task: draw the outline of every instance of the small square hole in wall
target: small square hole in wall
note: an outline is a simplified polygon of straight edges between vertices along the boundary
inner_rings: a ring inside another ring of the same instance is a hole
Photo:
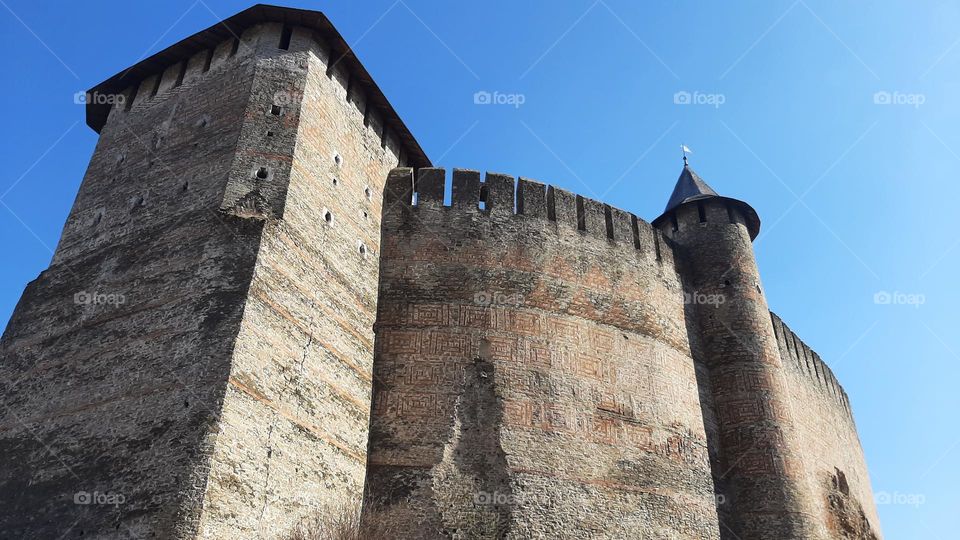
[[[334,161],[336,166],[339,167],[342,165],[343,159],[341,155],[339,153],[335,153],[334,156]]]
[[[271,105],[270,114],[276,116],[280,116],[282,111],[282,108],[278,105]]]
[[[267,138],[268,137],[272,137],[274,136],[274,132],[270,130],[269,129],[266,133]]]

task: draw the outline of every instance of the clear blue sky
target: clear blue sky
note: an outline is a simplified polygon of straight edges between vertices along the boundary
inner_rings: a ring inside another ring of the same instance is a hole
[[[821,0],[727,2],[635,2],[612,0],[443,2],[371,0],[362,2],[291,2],[295,6],[324,10],[347,39],[436,164],[525,175],[610,202],[650,221],[660,213],[680,170],[679,144],[693,148],[692,165],[719,192],[751,202],[765,223],[756,249],[770,305],[829,363],[851,397],[875,492],[919,498],[923,503],[879,506],[886,538],[955,538],[960,479],[958,287],[955,277],[959,264],[957,183],[960,178],[960,6],[955,2],[836,2]],[[250,5],[246,2],[173,0],[161,2],[1,0],[0,65],[5,96],[4,129],[0,131],[4,173],[0,181],[0,241],[5,248],[0,273],[0,321],[7,321],[25,285],[47,266],[97,139],[73,96],[139,60]],[[523,95],[521,106],[474,104],[477,91]],[[876,292],[911,294],[923,304],[876,304]],[[674,95],[684,90],[702,104],[675,104]]]

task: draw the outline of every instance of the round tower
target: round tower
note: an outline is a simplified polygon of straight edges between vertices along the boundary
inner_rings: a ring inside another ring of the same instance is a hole
[[[711,457],[722,535],[731,538],[809,538],[818,536],[802,469],[801,448],[793,429],[789,397],[770,313],[763,292],[751,242],[759,234],[760,220],[754,209],[744,202],[718,195],[685,163],[665,212],[652,223],[676,244],[677,267],[684,286],[687,326],[694,357],[706,370],[709,391],[702,392],[708,435],[716,441]]]

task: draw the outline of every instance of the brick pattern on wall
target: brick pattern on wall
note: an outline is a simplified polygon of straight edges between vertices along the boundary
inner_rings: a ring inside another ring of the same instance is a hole
[[[244,428],[224,430],[218,439],[204,505],[202,536],[220,538],[239,530],[267,536],[291,528],[302,517],[327,510],[362,494],[365,469],[379,263],[379,233],[383,186],[388,171],[398,164],[398,151],[378,118],[365,114],[364,96],[358,92],[341,64],[328,71],[330,51],[308,31],[293,27],[290,48],[259,60],[245,135],[240,141],[241,171],[268,167],[271,173],[290,178],[282,198],[282,220],[271,221],[265,230],[233,359],[229,389],[223,408],[223,423]],[[268,203],[274,196],[262,190],[267,211],[277,214],[281,206]],[[233,189],[237,201],[256,185]],[[265,31],[278,40],[281,27],[276,24]],[[279,117],[268,112],[276,102],[283,106]]]
[[[684,204],[653,226],[620,209],[524,178],[454,169],[449,205],[444,202],[448,174],[442,169],[404,167],[427,159],[331,26],[318,13],[257,6],[237,37],[213,28],[173,49],[193,51],[179,59],[163,53],[122,92],[128,102],[111,108],[49,268],[27,286],[0,342],[0,397],[6,413],[0,424],[0,529],[12,537],[61,537],[66,526],[76,536],[186,538],[270,537],[288,530],[301,518],[365,496],[368,517],[385,505],[405,537],[750,538],[878,538],[879,522],[848,398],[827,365],[767,308],[745,216],[721,198]],[[702,294],[724,296],[720,306],[690,301]]]
[[[10,463],[2,488],[7,497],[0,522],[9,534],[58,537],[71,522],[76,532],[101,537],[221,538],[241,534],[274,534],[308,513],[362,492],[370,398],[382,191],[386,173],[400,162],[400,140],[363,94],[343,65],[328,70],[329,46],[309,30],[295,26],[289,49],[278,48],[282,25],[266,22],[180,61],[124,90],[129,105],[112,108],[49,269],[28,286],[0,344],[5,380],[13,382],[2,397],[10,412],[0,436]],[[93,507],[73,502],[86,493],[124,497],[123,505]],[[78,292],[123,297],[118,303],[74,302]],[[336,218],[327,224],[322,209],[329,209]]]
[[[72,534],[123,538],[132,536],[187,537],[195,533],[207,465],[230,368],[230,359],[261,236],[262,223],[245,221],[217,212],[230,175],[254,76],[252,49],[241,49],[233,57],[218,53],[208,72],[201,73],[194,62],[180,86],[164,83],[155,95],[149,90],[158,80],[144,81],[130,109],[114,107],[102,132],[49,268],[27,287],[0,344],[2,379],[14,383],[2,392],[6,421],[0,437],[8,467],[2,477],[0,527],[10,537],[60,537],[69,526]],[[124,501],[118,505],[82,504],[97,495]],[[256,40],[257,29],[251,29],[247,39]],[[227,42],[216,50],[230,51]]]
[[[696,372],[682,324],[663,324],[682,320],[683,296],[671,257],[657,255],[658,231],[620,211],[610,239],[605,214],[614,210],[591,201],[579,203],[593,213],[579,231],[575,196],[522,179],[523,214],[514,214],[514,179],[489,174],[481,187],[477,172],[456,170],[453,176],[453,207],[443,207],[444,170],[419,169],[416,206],[409,204],[413,181],[410,169],[391,172],[385,205],[373,407],[367,483],[367,499],[381,503],[413,501],[414,509],[401,517],[406,536],[425,537],[457,531],[524,537],[589,532],[596,537],[622,537],[642,530],[658,531],[658,537],[719,537]],[[467,381],[493,380],[488,396]],[[482,186],[487,209],[477,209]],[[477,409],[487,411],[481,419],[470,414]],[[472,436],[488,444],[472,444]]]
[[[791,331],[776,314],[770,313],[781,355],[784,360],[786,377],[794,410],[804,411],[793,419],[804,442],[804,452],[811,484],[824,495],[818,499],[817,511],[819,518],[826,526],[831,536],[840,537],[849,532],[844,528],[844,518],[835,504],[830,503],[842,495],[836,492],[834,483],[841,474],[850,491],[844,497],[846,506],[863,513],[867,528],[859,532],[866,538],[870,534],[879,534],[879,519],[863,452],[857,432],[848,398],[825,362]]]

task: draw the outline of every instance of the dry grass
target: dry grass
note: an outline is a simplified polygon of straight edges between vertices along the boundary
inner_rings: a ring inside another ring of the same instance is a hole
[[[360,503],[350,502],[329,507],[323,511],[303,519],[283,540],[393,540],[401,537],[397,526],[390,518],[391,511],[371,510],[361,519]]]

